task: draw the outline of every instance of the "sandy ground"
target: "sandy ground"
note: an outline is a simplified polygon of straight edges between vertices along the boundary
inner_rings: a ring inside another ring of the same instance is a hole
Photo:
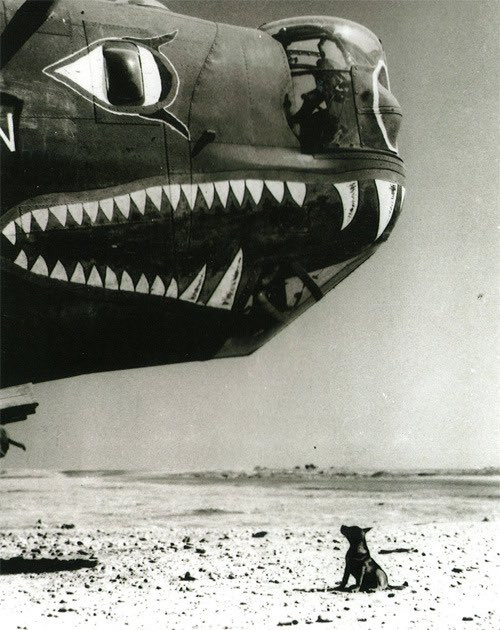
[[[378,525],[367,536],[372,554],[387,572],[392,585],[409,584],[404,590],[390,590],[371,594],[331,591],[342,575],[346,543],[337,528],[268,528],[265,537],[252,537],[259,529],[246,526],[223,528],[150,527],[145,529],[70,528],[40,523],[32,528],[4,530],[0,535],[1,557],[80,559],[96,557],[97,567],[55,573],[0,575],[0,625],[2,629],[99,628],[231,629],[263,629],[291,626],[301,628],[323,624],[333,628],[366,629],[499,628],[499,552],[494,521],[414,525]],[[409,551],[380,554],[381,550],[392,550],[403,547]]]

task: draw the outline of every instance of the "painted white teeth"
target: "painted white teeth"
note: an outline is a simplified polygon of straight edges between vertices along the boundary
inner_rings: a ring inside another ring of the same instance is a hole
[[[179,185],[167,185],[162,187],[174,211],[177,209],[180,198],[181,189]]]
[[[397,185],[393,183],[381,180],[375,180],[379,202],[379,224],[376,238],[379,238],[391,220],[395,205],[397,193]]]
[[[196,184],[181,184],[181,188],[188,203],[189,207],[193,210],[195,205],[197,195],[198,187]]]
[[[165,294],[165,286],[163,282],[159,276],[156,276],[154,281],[151,287],[150,293],[153,295],[164,296]]]
[[[227,207],[230,189],[239,204],[243,204],[246,188],[256,206],[260,203],[265,186],[280,204],[284,198],[285,182],[277,180],[242,179],[194,184],[173,184],[153,187],[100,200],[81,203],[63,204],[46,208],[39,208],[21,215],[11,222],[1,232],[12,244],[16,243],[15,223],[27,234],[31,232],[32,215],[42,231],[47,229],[50,214],[52,214],[62,226],[66,227],[68,213],[79,226],[83,224],[84,213],[89,217],[92,224],[97,222],[99,207],[110,223],[113,219],[115,206],[125,219],[129,219],[132,200],[140,213],[145,215],[146,199],[149,198],[157,210],[161,212],[162,202],[162,192],[166,195],[174,211],[177,209],[182,192],[190,208],[194,210],[199,189],[209,209],[213,206],[216,192],[222,206]],[[358,186],[356,182],[335,185],[344,203],[344,220],[342,230],[346,227],[352,219],[357,208],[357,191],[347,190],[347,186]],[[303,205],[306,194],[306,184],[299,182],[286,182],[290,195],[299,206]],[[401,196],[404,198],[404,188]],[[350,199],[348,206],[346,199]]]
[[[222,204],[225,208],[227,206],[227,202],[229,191],[229,185],[228,181],[214,182],[215,189]]]
[[[135,291],[139,293],[149,294],[149,284],[144,274],[142,274],[136,286]]]
[[[119,289],[118,280],[116,274],[108,267],[106,267],[105,277],[105,281],[104,284],[105,288],[113,290],[117,290]]]
[[[74,203],[76,204],[68,204],[68,210],[70,214],[74,220],[78,225],[82,225],[83,219],[83,204],[79,203]]]
[[[172,278],[165,295],[165,297],[177,299],[178,297],[178,285],[175,279],[173,278]]]
[[[27,257],[24,251],[23,249],[18,255],[13,263],[24,269],[28,269],[28,262]]]
[[[49,274],[47,265],[43,257],[39,255],[36,261],[31,269],[31,272],[36,274],[39,275],[48,276]]]
[[[120,290],[123,291],[129,291],[133,292],[134,291],[134,287],[133,282],[129,274],[125,271],[122,274],[122,276],[120,286]]]
[[[265,180],[265,184],[268,189],[277,201],[280,203],[282,202],[284,195],[284,181]]]
[[[141,275],[135,287],[130,274],[126,271],[122,272],[120,284],[115,272],[109,267],[105,268],[104,281],[95,265],[93,266],[87,280],[82,263],[78,262],[75,267],[69,282],[93,287],[155,295],[196,303],[199,299],[206,277],[207,265],[203,266],[194,279],[179,297],[177,281],[172,277],[167,290],[162,279],[157,275],[150,286],[145,274]],[[207,302],[205,306],[230,310],[232,308],[241,278],[243,265],[243,253],[240,249]],[[47,276],[54,280],[68,282],[68,274],[62,263],[58,260],[50,274],[46,263],[43,257],[39,256],[30,271],[38,275]],[[24,269],[28,269],[28,259],[23,249],[18,255],[14,263]]]
[[[298,206],[302,207],[305,199],[306,193],[306,184],[299,182],[287,182],[287,187],[292,197]]]
[[[256,205],[260,202],[262,195],[264,186],[264,182],[261,180],[249,179],[251,180],[246,180],[246,186]]]
[[[14,221],[10,221],[2,231],[2,234],[14,245],[16,242],[16,229]]]
[[[140,190],[135,192],[130,193],[130,195],[140,213],[144,215],[145,211],[146,198],[146,194],[145,190]]]
[[[31,212],[26,212],[28,213],[24,213],[18,217],[15,221],[20,228],[28,235],[31,231]]]
[[[161,210],[162,190],[161,186],[156,186],[152,187],[146,189],[146,193],[151,200],[154,205],[159,212]]]
[[[230,180],[230,185],[233,192],[237,200],[240,205],[242,204],[245,192],[245,180]]]
[[[206,270],[206,266],[205,264],[196,277],[182,294],[181,294],[179,299],[193,303],[197,301],[201,292],[205,280]]]
[[[26,212],[28,213],[25,213],[20,217],[21,221],[21,226],[23,230],[28,235],[31,231],[31,212]]]
[[[130,197],[129,193],[124,195],[121,195],[114,198],[114,199],[119,210],[126,219],[128,219],[130,212]]]
[[[49,217],[49,212],[47,207],[42,209],[37,209],[31,212],[42,231],[45,231],[48,223]]]
[[[341,198],[343,209],[343,220],[341,230],[344,230],[352,221],[357,211],[359,202],[359,189],[357,180],[356,181],[334,184],[334,186]]]
[[[206,182],[208,183],[203,183],[197,185],[202,194],[204,198],[208,208],[212,207],[214,199],[214,187],[213,183]]]
[[[77,263],[77,264],[72,275],[70,280],[72,283],[85,284],[85,281],[86,283],[84,271],[82,266],[81,263]]]
[[[52,271],[50,275],[50,279],[55,279],[63,281],[68,281],[68,278],[67,273],[64,267],[60,261],[57,261],[57,262]]]
[[[102,200],[99,202],[102,211],[105,215],[107,217],[108,221],[112,221],[113,211],[113,198],[109,198]]]
[[[95,266],[94,265],[87,281],[87,285],[102,288],[103,286],[102,280]]]
[[[92,202],[88,202],[83,204],[83,207],[86,213],[89,217],[92,223],[96,222],[98,212],[99,204],[96,200]]]
[[[69,215],[81,227],[85,214],[95,224],[100,209],[108,220],[112,221],[115,207],[126,220],[130,218],[131,199],[141,214],[145,215],[146,201],[148,197],[159,212],[162,206],[162,192],[166,195],[173,210],[177,209],[182,193],[192,211],[195,207],[199,190],[208,208],[213,206],[216,192],[222,206],[227,207],[230,189],[239,205],[243,203],[246,188],[255,205],[260,204],[265,186],[280,204],[284,199],[285,182],[276,180],[244,179],[193,184],[174,184],[157,186],[101,200],[82,203],[63,204],[46,208],[40,208],[22,214],[3,228],[2,233],[14,246],[17,239],[16,223],[27,235],[31,232],[32,216],[42,231],[46,231],[51,213],[64,228]],[[120,281],[113,270],[106,266],[104,280],[94,265],[87,280],[81,263],[76,263],[70,282],[102,288],[162,296],[192,302],[198,302],[206,279],[206,264],[179,297],[178,282],[172,277],[167,289],[163,280],[157,275],[151,285],[143,273],[135,287],[131,277],[126,271],[122,272]],[[241,278],[243,266],[243,253],[240,249],[207,302],[207,306],[228,309],[232,308]],[[381,235],[392,217],[397,195],[397,185],[377,179],[376,183],[380,204],[380,214],[377,238]],[[359,195],[356,181],[335,185],[341,197],[344,209],[343,229],[351,222],[357,209]],[[306,184],[299,182],[286,182],[289,193],[297,205],[303,206],[306,195]],[[30,270],[35,274],[49,276],[48,267],[43,257],[39,256]],[[52,279],[68,281],[68,272],[58,260],[50,275]],[[25,252],[21,250],[13,263],[26,270],[29,264]],[[405,191],[402,187],[401,195],[403,200]]]
[[[240,249],[210,298],[206,305],[212,307],[216,307],[230,310],[232,308],[234,301],[241,277],[243,264],[243,251]]]
[[[60,205],[58,206],[50,207],[50,211],[57,219],[62,226],[65,227],[67,218],[67,206],[65,205]]]

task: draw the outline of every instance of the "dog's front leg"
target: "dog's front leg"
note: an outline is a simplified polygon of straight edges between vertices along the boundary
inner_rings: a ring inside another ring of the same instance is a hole
[[[360,572],[359,577],[357,581],[355,586],[352,588],[352,592],[359,592],[361,588],[364,578],[366,571],[366,567],[367,566],[363,565]]]
[[[346,568],[345,566],[343,577],[339,586],[339,588],[344,589],[345,589],[346,586],[349,578],[350,572],[348,566],[348,564],[346,564]]]

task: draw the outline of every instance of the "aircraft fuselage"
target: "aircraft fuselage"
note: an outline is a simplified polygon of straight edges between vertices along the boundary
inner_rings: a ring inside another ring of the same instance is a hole
[[[382,49],[369,31],[350,22],[331,18],[297,18],[253,29],[209,22],[155,8],[119,5],[97,0],[65,0],[57,3],[43,22],[14,53],[2,69],[0,131],[2,182],[2,385],[44,380],[91,372],[249,353],[369,256],[390,234],[404,199],[404,172],[396,141],[401,111],[392,95]],[[13,22],[21,2],[5,2],[3,15]]]

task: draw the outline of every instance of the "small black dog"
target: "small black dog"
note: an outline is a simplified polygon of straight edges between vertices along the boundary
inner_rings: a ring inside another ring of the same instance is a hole
[[[365,534],[372,528],[362,528],[355,526],[350,527],[342,525],[340,532],[348,539],[350,545],[346,555],[346,565],[340,587],[345,590],[350,574],[355,578],[356,584],[351,588],[352,592],[378,590],[385,590],[388,586],[388,577],[381,567],[371,558],[366,542]]]

